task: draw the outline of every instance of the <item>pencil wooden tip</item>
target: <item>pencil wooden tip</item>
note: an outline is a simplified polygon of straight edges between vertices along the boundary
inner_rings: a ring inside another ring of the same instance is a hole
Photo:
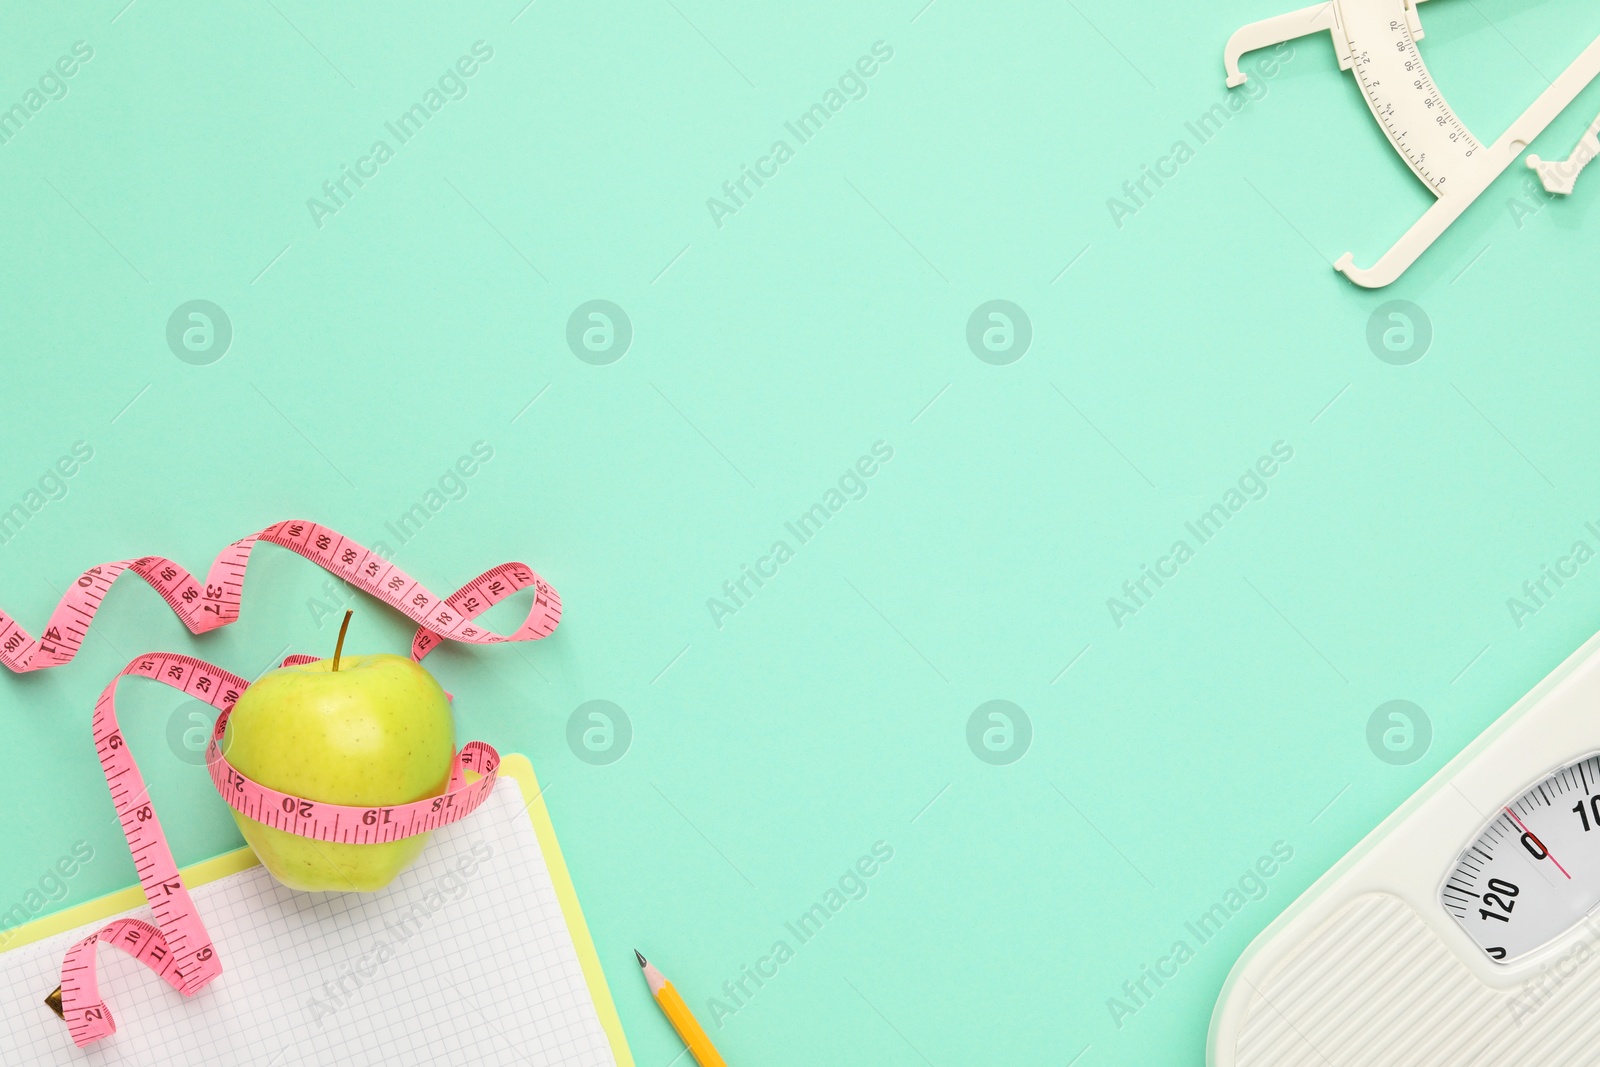
[[[647,966],[648,962],[638,950],[635,950],[635,955],[641,968]]]
[[[59,985],[56,989],[45,998],[45,1002],[60,1018],[65,1019],[62,998],[62,989]]]

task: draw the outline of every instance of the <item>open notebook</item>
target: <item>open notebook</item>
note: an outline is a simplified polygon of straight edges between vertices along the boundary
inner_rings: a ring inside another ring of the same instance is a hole
[[[120,951],[103,945],[98,952],[102,992],[119,1026],[115,1034],[81,1051],[73,1045],[66,1027],[42,1001],[57,984],[64,949],[117,915],[151,917],[138,887],[24,926],[20,946],[0,956],[0,1062],[11,1064],[177,1065],[287,1067],[430,1064],[634,1067],[621,1026],[533,775],[525,757],[507,756],[493,794],[474,815],[436,831],[418,862],[376,894],[305,894],[284,889],[243,849],[183,872],[224,964],[223,974],[192,999],[178,994]]]

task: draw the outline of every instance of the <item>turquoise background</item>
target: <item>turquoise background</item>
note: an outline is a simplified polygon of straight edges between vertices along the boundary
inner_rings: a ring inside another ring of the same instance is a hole
[[[1202,1064],[1208,1017],[1226,972],[1252,935],[1597,626],[1600,564],[1587,565],[1518,626],[1506,602],[1600,520],[1594,176],[1569,201],[1545,203],[1518,164],[1393,288],[1360,291],[1329,267],[1347,248],[1370,264],[1432,201],[1383,139],[1325,36],[1301,39],[1275,76],[1119,230],[1106,203],[1224,96],[1221,47],[1238,25],[1281,12],[1283,3],[882,2],[722,5],[693,0],[405,5],[107,3],[9,6],[0,16],[0,105],[19,100],[80,39],[94,54],[0,151],[2,511],[81,440],[94,456],[0,548],[0,604],[35,632],[82,568],[154,552],[201,571],[226,543],[282,518],[311,518],[372,544],[440,592],[503,560],[526,560],[561,590],[568,612],[556,635],[534,646],[441,650],[428,663],[457,697],[459,732],[533,758],[640,1065],[664,1067],[681,1051],[636,974],[635,945],[673,976],[733,1064]],[[50,911],[131,884],[134,876],[89,739],[90,708],[108,677],[141,650],[185,650],[252,677],[283,651],[327,653],[342,603],[310,564],[269,545],[252,562],[241,621],[197,639],[138,581],[118,583],[76,662],[0,682],[0,907],[16,905],[79,839],[96,854]],[[1466,123],[1492,139],[1600,29],[1600,11],[1580,0],[1441,0],[1422,8],[1429,65]],[[166,688],[124,686],[121,715],[182,863],[239,845],[230,817],[167,729],[193,710]],[[494,57],[320,229],[305,204],[479,40]],[[706,205],[879,40],[893,59],[720,228]],[[1120,628],[1106,605],[1278,441],[1294,458]],[[594,298],[622,306],[634,333],[623,359],[593,366],[567,347],[568,316]],[[589,700],[614,701],[632,724],[631,748],[608,766],[581,761],[567,742],[568,717]],[[222,359],[192,366],[167,346],[168,316],[194,298],[219,304],[234,333]],[[1014,301],[1031,321],[1032,346],[1008,366],[975,358],[966,320],[989,299]],[[1023,708],[1032,737],[1020,761],[993,766],[968,747],[968,718],[991,699]],[[1422,359],[1396,366],[1367,345],[1368,318],[1394,298],[1417,304],[1433,332]],[[1208,945],[1185,930],[1279,841],[1294,854]],[[785,930],[881,840],[894,857],[804,946]],[[385,530],[480,440],[494,455],[404,546]],[[784,531],[881,440],[894,454],[808,544]],[[1373,709],[1396,698],[1421,707],[1432,735],[1395,766],[1367,745]],[[707,602],[781,538],[794,557],[718,628]],[[782,938],[795,955],[715,1028],[709,1001]],[[1182,938],[1195,954],[1118,1023],[1108,1002]],[[359,596],[351,648],[401,651],[410,627]],[[1534,148],[1563,158],[1600,106],[1593,86]],[[521,597],[492,616],[506,628],[527,609]]]

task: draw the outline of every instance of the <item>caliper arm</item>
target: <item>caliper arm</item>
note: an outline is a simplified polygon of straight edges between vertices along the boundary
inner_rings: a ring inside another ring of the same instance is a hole
[[[1225,47],[1225,63],[1228,87],[1242,86],[1248,79],[1246,74],[1241,71],[1239,61],[1243,55],[1256,50],[1269,47],[1323,30],[1333,30],[1335,23],[1334,5],[1331,1],[1249,24],[1234,33]]]
[[[1537,172],[1546,192],[1555,195],[1567,196],[1573,193],[1578,176],[1591,161],[1600,156],[1600,117],[1597,117],[1566,161],[1544,161],[1537,155],[1530,155],[1527,160],[1528,166]]]
[[[1337,25],[1335,5],[1330,1],[1246,25],[1232,35],[1225,48],[1225,63],[1228,87],[1244,85],[1248,78],[1240,67],[1240,58],[1249,52],[1279,44],[1323,30],[1334,31]],[[1406,16],[1414,38],[1421,39],[1424,35],[1420,22],[1416,18],[1415,5],[1426,0],[1413,0],[1405,5]],[[1348,70],[1351,64],[1345,44],[1335,35],[1335,47],[1339,54],[1341,69]]]

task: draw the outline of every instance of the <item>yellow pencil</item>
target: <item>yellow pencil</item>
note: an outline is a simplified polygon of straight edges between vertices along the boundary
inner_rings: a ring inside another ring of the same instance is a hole
[[[642,969],[650,990],[661,1009],[700,1067],[726,1067],[725,1063],[675,987],[636,950],[635,954]]]

